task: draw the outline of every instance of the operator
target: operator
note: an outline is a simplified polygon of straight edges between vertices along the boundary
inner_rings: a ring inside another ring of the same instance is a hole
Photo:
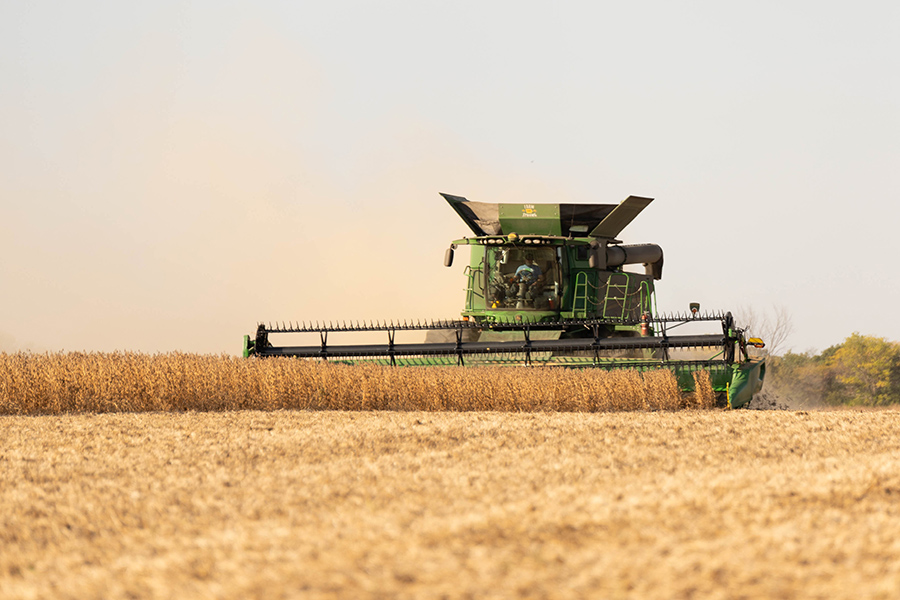
[[[515,279],[520,282],[524,283],[529,286],[537,283],[542,280],[543,274],[541,269],[535,262],[533,254],[530,253],[525,256],[525,263],[519,266],[515,273]]]

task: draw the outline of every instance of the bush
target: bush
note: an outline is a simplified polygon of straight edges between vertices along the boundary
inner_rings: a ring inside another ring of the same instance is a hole
[[[772,386],[779,394],[801,403],[816,404],[867,406],[880,406],[900,404],[900,344],[881,338],[853,333],[843,343],[829,348],[819,354],[789,352],[783,356],[769,358]]]

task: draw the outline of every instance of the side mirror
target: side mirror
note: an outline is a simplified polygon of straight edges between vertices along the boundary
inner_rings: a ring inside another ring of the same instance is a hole
[[[454,255],[454,250],[452,246],[445,251],[444,260],[444,267],[448,267],[452,266]]]

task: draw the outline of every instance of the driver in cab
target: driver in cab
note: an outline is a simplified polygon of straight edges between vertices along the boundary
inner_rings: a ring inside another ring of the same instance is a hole
[[[541,269],[536,263],[532,254],[527,254],[525,258],[525,263],[519,266],[516,270],[514,279],[519,282],[524,283],[529,288],[543,281],[543,274]]]

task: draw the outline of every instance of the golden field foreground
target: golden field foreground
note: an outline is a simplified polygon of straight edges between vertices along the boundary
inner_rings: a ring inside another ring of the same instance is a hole
[[[895,598],[900,587],[900,412],[817,412],[688,410],[679,412],[577,413],[274,411],[200,412],[0,417],[0,598],[493,598]]]

